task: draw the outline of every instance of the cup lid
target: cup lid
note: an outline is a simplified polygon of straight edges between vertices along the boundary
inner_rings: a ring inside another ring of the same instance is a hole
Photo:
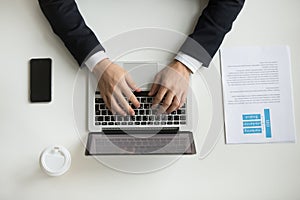
[[[40,164],[43,171],[47,174],[51,176],[59,176],[65,173],[70,168],[71,162],[71,157],[69,151],[64,147],[59,145],[55,145],[47,148],[41,153],[40,160]]]

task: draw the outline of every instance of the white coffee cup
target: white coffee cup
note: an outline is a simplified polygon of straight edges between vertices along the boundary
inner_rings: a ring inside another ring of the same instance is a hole
[[[59,145],[55,145],[47,148],[41,153],[40,158],[40,164],[41,168],[44,172],[50,176],[59,176],[67,172],[70,167],[71,163],[71,156],[69,152],[65,147]]]

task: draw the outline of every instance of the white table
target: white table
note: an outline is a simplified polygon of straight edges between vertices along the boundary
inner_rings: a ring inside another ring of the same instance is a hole
[[[144,166],[158,167],[169,158],[153,157],[132,157],[106,158],[105,163],[110,162],[111,166],[118,166],[120,170],[115,170],[91,157],[84,157],[84,146],[81,140],[87,132],[85,122],[75,123],[73,112],[73,86],[85,80],[85,71],[78,72],[78,66],[58,38],[50,31],[50,27],[40,11],[37,2],[32,0],[2,0],[0,10],[1,37],[0,42],[1,61],[0,86],[1,95],[0,104],[0,132],[1,136],[0,167],[0,199],[154,199],[300,199],[300,144],[225,145],[223,132],[213,150],[205,159],[199,159],[199,155],[183,157],[162,169],[147,173],[134,174],[121,171],[138,169],[142,171]],[[104,42],[121,33],[138,28],[153,27],[176,31],[187,34],[191,31],[193,25],[205,3],[194,0],[186,1],[174,0],[154,1],[138,0],[114,1],[78,0],[79,7],[87,22]],[[300,31],[299,14],[300,2],[296,0],[283,1],[275,0],[247,1],[230,34],[225,38],[223,46],[249,45],[267,45],[288,44],[291,50],[296,126],[300,123],[299,109],[300,103],[299,89],[300,42],[299,35]],[[31,57],[51,57],[53,61],[53,101],[49,104],[31,104],[28,99],[29,81],[29,67],[28,62]],[[60,144],[68,148],[72,156],[72,167],[65,175],[53,178],[46,175],[39,168],[39,154],[46,147],[53,144]],[[201,149],[201,143],[209,127],[212,116],[212,102],[200,77],[197,81],[200,86],[198,96],[202,101],[198,102],[200,115],[196,148]],[[124,59],[133,60],[165,59],[166,55],[153,52],[139,52],[129,55]],[[86,107],[84,103],[76,113],[81,113],[84,120],[86,115]],[[216,54],[212,64],[219,67],[219,59]],[[86,97],[84,93],[77,98],[84,101]]]

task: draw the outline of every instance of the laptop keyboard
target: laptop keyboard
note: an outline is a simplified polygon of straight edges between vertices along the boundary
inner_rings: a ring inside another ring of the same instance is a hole
[[[130,107],[131,105],[135,112],[135,116],[131,116],[127,115],[128,116],[113,115],[107,108],[103,100],[100,95],[100,92],[96,91],[95,96],[95,126],[112,126],[116,125],[123,126],[145,126],[143,125],[152,126],[170,125],[174,126],[185,125],[187,120],[186,105],[185,103],[182,108],[173,112],[169,114],[163,114],[157,115],[156,110],[151,109],[153,98],[148,96],[148,92],[145,91],[136,93],[135,94],[137,98],[140,103],[140,108],[135,108],[129,101]]]

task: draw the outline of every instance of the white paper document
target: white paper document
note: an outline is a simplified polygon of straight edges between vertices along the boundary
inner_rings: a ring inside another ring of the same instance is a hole
[[[220,50],[221,56],[221,66],[225,123],[226,143],[230,144],[247,143],[293,142],[295,142],[295,131],[294,114],[292,90],[290,54],[288,46],[274,46],[272,47],[246,47],[224,48]]]

